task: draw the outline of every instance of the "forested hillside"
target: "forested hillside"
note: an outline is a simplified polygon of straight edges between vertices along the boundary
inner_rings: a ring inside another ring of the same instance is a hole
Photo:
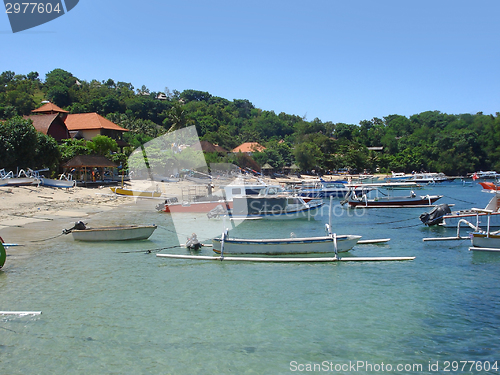
[[[381,119],[364,120],[357,124],[338,123],[317,119],[309,121],[299,116],[258,109],[247,99],[227,99],[214,96],[207,92],[188,89],[181,92],[167,88],[162,92],[152,92],[146,87],[134,88],[132,84],[112,79],[85,81],[62,69],[54,69],[41,80],[37,72],[20,75],[7,70],[0,75],[0,119],[8,119],[18,115],[27,115],[47,99],[72,113],[96,112],[129,130],[125,140],[134,148],[170,130],[195,125],[201,140],[206,140],[230,150],[244,142],[258,142],[267,147],[264,152],[254,154],[255,160],[260,166],[267,162],[278,170],[295,162],[304,171],[316,170],[322,172],[346,168],[360,172],[364,170],[375,172],[403,171],[407,172],[424,170],[460,176],[477,170],[500,170],[500,114],[447,114],[436,111],[427,111],[407,117],[391,113]],[[237,158],[214,153],[206,155],[208,162],[222,161],[239,162]],[[369,147],[384,148],[374,150]]]

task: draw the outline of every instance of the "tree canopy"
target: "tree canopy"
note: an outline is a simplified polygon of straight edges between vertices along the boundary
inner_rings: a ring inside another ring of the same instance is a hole
[[[43,100],[49,100],[71,113],[97,112],[117,124],[130,130],[124,138],[134,149],[169,131],[194,125],[200,138],[230,150],[245,142],[258,142],[266,147],[266,151],[253,156],[260,166],[267,162],[276,170],[297,163],[303,171],[312,170],[322,172],[346,168],[359,172],[364,170],[385,172],[394,171],[407,172],[424,170],[456,175],[461,175],[478,170],[500,170],[500,114],[448,114],[437,111],[427,111],[408,117],[396,114],[361,121],[357,124],[326,122],[316,118],[311,121],[296,115],[258,109],[247,99],[225,99],[203,91],[188,89],[181,92],[165,88],[164,92],[154,92],[143,86],[136,90],[132,84],[111,78],[87,81],[78,78],[71,73],[59,68],[47,73],[43,82],[36,71],[20,76],[10,70],[0,74],[0,119],[10,119],[18,115],[28,115]],[[207,157],[213,162],[226,161],[256,166],[241,156],[228,156],[214,154]],[[29,157],[21,153],[23,160],[30,161]],[[21,120],[17,119],[8,124],[19,124]]]

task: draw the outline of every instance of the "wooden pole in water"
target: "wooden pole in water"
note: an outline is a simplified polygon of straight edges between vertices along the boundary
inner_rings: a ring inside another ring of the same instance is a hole
[[[356,262],[379,261],[399,261],[414,260],[416,257],[346,257],[340,258],[336,257],[306,258],[282,258],[276,257],[272,258],[252,257],[224,257],[187,255],[173,254],[156,254],[157,257],[163,257],[177,259],[203,260],[222,261],[239,261],[262,262]]]

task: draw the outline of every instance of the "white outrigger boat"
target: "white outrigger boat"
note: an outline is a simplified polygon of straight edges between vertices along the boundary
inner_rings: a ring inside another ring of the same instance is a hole
[[[73,228],[63,230],[63,234],[72,234],[74,240],[91,242],[108,241],[144,240],[149,238],[157,227],[156,225],[127,225],[103,227],[92,228],[86,227],[83,222],[78,221]]]
[[[251,239],[229,238],[226,231],[223,236],[212,239],[213,251],[218,254],[241,255],[287,255],[326,254],[333,254],[346,252],[352,249],[362,237],[358,235],[333,235],[317,237],[266,239]]]

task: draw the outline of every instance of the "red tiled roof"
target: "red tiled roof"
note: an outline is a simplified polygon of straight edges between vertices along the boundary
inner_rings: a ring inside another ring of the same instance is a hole
[[[96,113],[84,113],[82,114],[69,114],[65,121],[68,130],[73,131],[83,130],[100,129],[107,129],[120,131],[125,132],[130,131],[117,125]]]
[[[32,113],[37,113],[52,112],[69,113],[69,112],[62,109],[56,105],[52,103],[47,103],[32,111]]]
[[[232,152],[235,153],[240,152],[244,153],[255,152],[260,152],[266,149],[265,147],[256,142],[246,142],[235,148]]]

